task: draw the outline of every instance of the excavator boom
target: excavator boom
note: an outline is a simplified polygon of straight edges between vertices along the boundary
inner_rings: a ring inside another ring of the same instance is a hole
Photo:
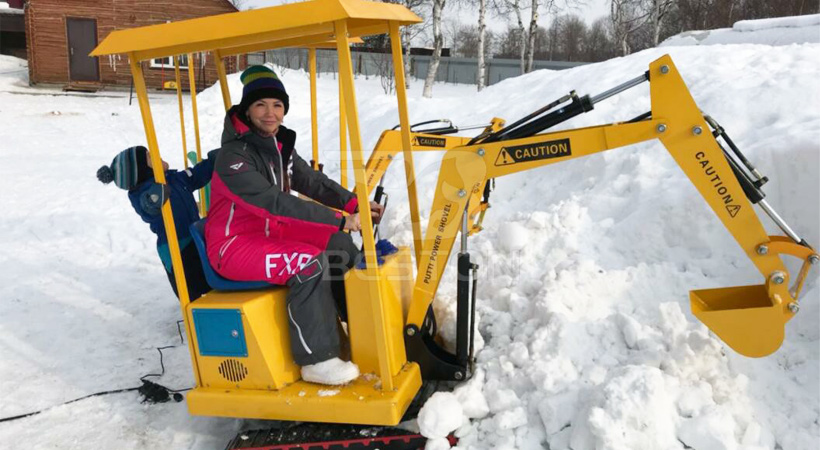
[[[461,230],[463,240],[466,220],[464,214],[473,208],[476,195],[482,191],[488,180],[657,138],[663,144],[765,279],[762,285],[691,291],[692,312],[736,352],[757,358],[774,352],[782,343],[785,323],[798,311],[798,296],[809,267],[818,261],[817,253],[786,226],[772,210],[770,215],[789,236],[768,236],[752,205],[759,204],[769,214],[771,209],[759,189],[765,180],[751,178],[724,149],[716,138],[723,130],[699,110],[668,54],[653,62],[646,74],[593,98],[572,96],[572,103],[555,112],[498,131],[482,139],[473,139],[470,144],[451,149],[444,155],[418,266],[418,271],[405,328],[405,339],[411,360],[435,360],[440,349],[431,350],[432,340],[422,341],[424,324],[457,236]],[[651,112],[628,122],[541,134],[536,133],[575,115],[591,110],[595,103],[646,81],[650,82]],[[788,271],[780,257],[783,253],[800,258],[805,263],[794,286],[790,291]],[[468,264],[459,273],[459,280],[473,267]],[[455,366],[461,357],[449,360]],[[429,373],[421,362],[423,375]],[[462,254],[466,254],[466,246],[462,245]]]

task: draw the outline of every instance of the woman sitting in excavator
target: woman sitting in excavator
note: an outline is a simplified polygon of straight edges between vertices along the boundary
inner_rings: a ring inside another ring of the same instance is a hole
[[[287,307],[292,355],[305,381],[333,385],[345,384],[357,378],[360,373],[356,365],[341,358],[344,333],[339,331],[339,314],[345,315],[343,274],[356,263],[361,254],[348,233],[361,230],[356,196],[307,164],[295,151],[296,133],[281,124],[289,108],[289,97],[282,82],[268,66],[251,66],[242,73],[243,95],[241,102],[230,109],[225,118],[221,147],[216,160],[211,186],[211,208],[205,231],[209,259],[216,272],[229,279],[243,281],[266,280],[273,285],[288,285]],[[383,211],[382,205],[371,202],[372,215],[377,222]],[[315,200],[321,205],[290,195],[292,189]],[[327,207],[348,212],[347,217]]]

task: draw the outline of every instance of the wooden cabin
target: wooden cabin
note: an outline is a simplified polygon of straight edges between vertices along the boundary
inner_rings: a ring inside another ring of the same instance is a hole
[[[109,86],[131,86],[131,74],[125,57],[98,58],[87,55],[113,30],[165,23],[238,11],[229,0],[187,0],[183,2],[166,0],[26,0],[25,5],[25,22],[30,84],[48,84],[61,85],[66,89],[96,90]],[[186,55],[181,59],[183,89],[188,90],[188,65],[192,64],[195,69],[195,80],[198,90],[213,84],[218,78],[212,55],[208,53],[196,53],[190,62]],[[171,57],[143,63],[147,87],[157,89],[170,88],[167,82],[175,80],[174,65]],[[229,74],[246,66],[246,57],[226,59],[226,68]]]

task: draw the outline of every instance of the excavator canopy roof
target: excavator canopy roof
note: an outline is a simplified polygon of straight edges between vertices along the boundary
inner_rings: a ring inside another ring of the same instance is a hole
[[[334,38],[334,22],[346,19],[350,38],[387,33],[391,22],[396,22],[400,25],[408,25],[422,22],[420,18],[402,5],[358,0],[313,0],[247,11],[230,13],[138,28],[113,31],[89,56],[98,56],[127,53],[133,55],[138,61],[187,53],[219,50],[221,57],[276,48],[316,46],[326,43]]]

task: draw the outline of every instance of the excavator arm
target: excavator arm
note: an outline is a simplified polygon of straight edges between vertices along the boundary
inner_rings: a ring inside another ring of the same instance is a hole
[[[539,128],[538,118],[515,129],[502,130],[492,137],[449,150],[443,158],[418,267],[418,273],[405,326],[405,339],[409,358],[420,363],[424,374],[462,380],[466,375],[467,343],[457,342],[457,355],[445,355],[424,330],[427,315],[458,234],[462,233],[461,255],[466,254],[465,212],[490,179],[562,162],[653,139],[660,140],[763,276],[764,285],[692,291],[691,304],[694,314],[733,349],[747,356],[758,357],[773,353],[782,343],[784,324],[797,313],[798,296],[810,264],[817,264],[817,253],[796,235],[777,217],[774,221],[787,230],[788,237],[768,235],[757,216],[750,197],[768,213],[771,209],[763,199],[758,187],[727,153],[715,137],[722,129],[710,132],[713,128],[698,108],[669,56],[664,56],[651,64],[646,74],[594,98],[574,98],[572,103],[542,120],[541,125],[551,126],[558,116],[569,117],[590,110],[595,103],[646,81],[650,81],[651,112],[628,122],[519,137],[522,128]],[[789,272],[780,257],[786,253],[804,261],[795,287],[789,288]],[[476,266],[459,256],[459,297],[469,292],[464,280]],[[472,321],[464,318],[470,307],[459,304],[459,329]],[[473,333],[461,332],[459,337]]]
[[[468,145],[473,138],[450,135],[460,131],[477,128],[484,128],[482,134],[487,134],[499,131],[504,125],[504,120],[499,118],[493,118],[487,126],[483,126],[456,128],[449,120],[439,120],[424,122],[411,126],[411,151],[446,151],[453,148]],[[387,130],[382,133],[367,162],[365,167],[368,192],[376,192],[377,201],[381,197],[384,175],[397,154],[402,152],[401,131],[394,128],[393,130]],[[471,235],[480,231],[484,212],[489,208],[487,201],[481,201],[481,192],[471,194],[469,215],[475,223],[470,230]],[[416,126],[430,123],[447,123],[445,127],[420,131],[415,130]]]

